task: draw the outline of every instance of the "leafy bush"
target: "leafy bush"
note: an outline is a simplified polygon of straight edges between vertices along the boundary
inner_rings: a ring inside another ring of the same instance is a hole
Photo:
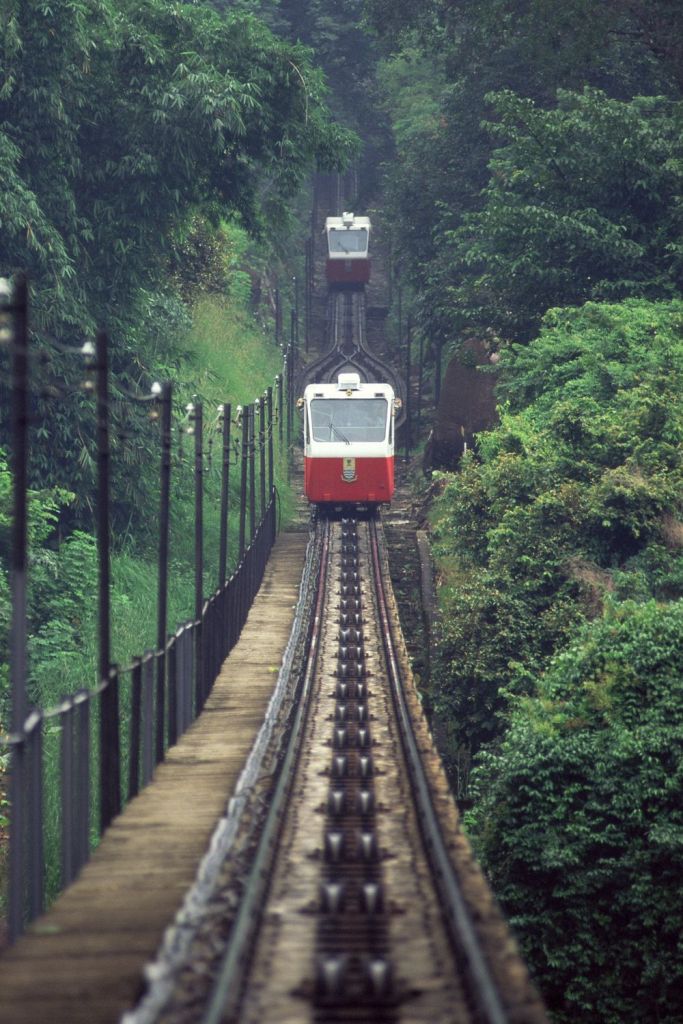
[[[29,649],[31,669],[31,699],[39,706],[46,707],[55,702],[57,696],[55,683],[58,678],[63,688],[72,676],[70,661],[76,656],[80,659],[84,646],[94,650],[93,636],[96,618],[97,582],[97,555],[95,537],[81,531],[75,531],[55,550],[44,548],[35,554],[31,562],[32,602],[32,621]],[[94,673],[86,670],[77,682],[81,686],[89,686],[94,680]]]
[[[505,143],[491,157],[483,208],[464,217],[462,226],[450,235],[454,306],[481,327],[495,326],[507,337],[529,338],[550,306],[577,304],[589,298],[607,300],[638,295],[662,299],[678,295],[683,279],[679,197],[683,181],[680,144],[680,103],[665,98],[637,96],[628,103],[608,97],[602,90],[586,88],[581,92],[558,90],[555,104],[547,110],[509,90],[488,95],[496,120],[487,124],[494,138]]]
[[[60,575],[60,556],[48,543],[52,538],[61,512],[73,499],[71,492],[58,488],[29,490],[28,535],[30,565],[29,578],[29,610],[32,630],[39,630],[53,615],[56,603],[64,601],[64,614],[67,620],[75,616],[78,599],[68,595],[58,599],[55,589],[56,578]],[[4,451],[0,449],[0,723],[9,721],[8,663],[9,657],[9,630],[11,615],[9,584],[10,549],[11,541],[12,480]],[[72,560],[72,545],[68,541],[64,548],[68,555],[64,568],[81,579],[87,570],[82,561],[83,550],[77,550]]]
[[[125,399],[126,390],[145,389],[178,361],[177,339],[188,332],[171,289],[169,266],[175,247],[193,236],[192,225],[215,224],[232,216],[255,232],[267,224],[269,240],[285,234],[289,207],[315,166],[336,167],[355,153],[355,135],[330,121],[324,79],[305,46],[275,37],[255,16],[231,8],[220,13],[206,3],[169,4],[160,0],[5,0],[0,11],[3,63],[0,90],[0,274],[24,270],[30,278],[32,343],[42,379],[36,380],[31,472],[34,487],[66,484],[76,497],[68,527],[87,529],[94,488],[93,403],[87,398],[51,401],[39,397],[46,383],[70,393],[82,384],[82,362],[54,350],[53,339],[76,347],[101,324],[109,329],[112,378],[112,438],[122,457],[112,462],[117,490],[114,520],[121,530],[139,507],[149,507],[158,455],[145,413]],[[213,231],[194,232],[192,282],[219,288],[227,270]],[[9,401],[6,377],[0,374],[0,442],[9,436]],[[237,292],[250,287],[243,271],[229,274]]]
[[[180,292],[188,298],[197,293],[206,292],[220,294],[227,294],[230,284],[230,270],[235,261],[237,253],[231,234],[220,227],[216,228],[207,220],[197,215],[190,220],[175,247],[172,264],[173,270]]]
[[[481,755],[473,778],[478,801],[467,825],[557,1022],[623,1024],[648,1020],[676,1024],[683,1013],[683,963],[680,946],[683,921],[680,886],[683,869],[683,810],[680,799],[683,769],[683,600],[664,606],[653,601],[608,604],[604,616],[586,626],[576,641],[554,660],[539,682],[537,696],[516,701],[508,731],[499,749]]]
[[[443,566],[441,649],[435,688],[436,710],[457,721],[456,739],[475,748],[499,732],[509,693],[533,693],[534,681],[554,652],[569,642],[580,622],[600,615],[608,593],[670,600],[683,596],[683,462],[683,412],[679,398],[683,385],[683,304],[631,300],[619,305],[588,304],[582,308],[550,311],[539,338],[504,355],[504,391],[509,401],[497,429],[480,436],[480,456],[468,455],[460,473],[449,478],[435,512],[435,530]]]

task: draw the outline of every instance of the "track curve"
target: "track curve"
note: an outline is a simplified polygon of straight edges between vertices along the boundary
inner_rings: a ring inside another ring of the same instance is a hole
[[[297,379],[297,387],[301,394],[310,383],[335,383],[339,372],[357,372],[364,383],[387,383],[391,385],[396,396],[402,400],[401,408],[397,411],[396,426],[400,426],[405,418],[405,389],[403,380],[389,365],[375,356],[368,347],[366,332],[366,298],[363,290],[337,290],[331,289],[328,294],[326,319],[327,329],[325,354],[302,368]]]

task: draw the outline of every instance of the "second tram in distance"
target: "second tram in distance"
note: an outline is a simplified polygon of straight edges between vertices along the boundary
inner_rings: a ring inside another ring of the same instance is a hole
[[[390,385],[382,383],[361,383],[358,373],[340,373],[336,383],[309,384],[300,403],[304,419],[304,491],[310,502],[329,509],[351,506],[372,508],[391,501],[394,491],[394,429],[395,411],[399,404]]]
[[[346,212],[340,217],[326,217],[325,228],[327,244],[326,279],[331,288],[348,287],[358,289],[368,283],[370,276],[369,240],[371,225],[369,218]]]

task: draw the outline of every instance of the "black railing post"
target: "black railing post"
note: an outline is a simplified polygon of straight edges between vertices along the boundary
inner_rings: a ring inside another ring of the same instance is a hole
[[[203,454],[203,411],[201,403],[195,403],[192,408],[192,413],[194,436],[195,521],[194,539],[195,543],[195,595],[194,608],[195,630],[195,710],[198,715],[203,707],[204,697],[202,631],[203,593],[203,495],[204,477]]]
[[[274,484],[274,457],[273,446],[274,442],[273,435],[273,389],[270,385],[266,391],[267,417],[267,432],[268,454],[268,488],[269,500],[272,495]]]
[[[63,889],[72,882],[75,875],[73,849],[75,831],[74,824],[74,767],[73,763],[74,743],[74,710],[72,697],[65,696],[63,699],[64,707],[59,716],[61,728],[60,739],[60,793],[61,815],[61,885]]]
[[[129,773],[128,796],[130,800],[138,794],[140,785],[141,741],[142,734],[141,730],[142,710],[142,659],[138,655],[132,660],[131,683],[130,728],[129,751]]]
[[[291,444],[292,427],[291,406],[292,379],[293,375],[292,370],[292,351],[290,345],[287,350],[286,357],[286,392],[285,396],[286,412],[286,441],[288,458]]]
[[[168,609],[168,575],[169,553],[170,510],[172,383],[166,382],[162,385],[160,394],[161,416],[160,430],[161,450],[159,516],[157,631],[157,647],[158,651],[156,696],[157,702],[156,763],[163,761],[164,751],[165,698],[166,694],[166,650]]]
[[[294,365],[295,355],[291,343],[288,350],[287,369],[286,410],[287,428],[287,478],[289,483],[291,479],[291,461],[293,430],[293,415],[294,401],[293,397],[294,381]]]
[[[306,242],[305,253],[305,352],[309,352],[312,312],[312,301],[313,283],[312,279],[313,257],[313,238],[309,237]]]
[[[298,346],[299,336],[299,282],[297,277],[293,276],[292,280],[293,288],[293,299],[294,303],[292,311],[292,339],[295,346]]]
[[[266,418],[267,414],[266,403],[266,393],[259,400],[259,475],[260,507],[260,522],[263,522],[265,516],[266,500]]]
[[[142,770],[141,783],[144,788],[152,779],[154,770],[154,721],[153,717],[154,703],[154,687],[155,655],[153,650],[149,650],[144,653],[142,664],[142,700],[141,723],[142,754],[141,763]]]
[[[11,345],[12,403],[12,434],[13,504],[11,570],[12,608],[11,639],[11,671],[13,716],[12,725],[15,734],[23,730],[27,712],[26,684],[27,668],[27,490],[28,468],[28,286],[24,276],[18,278],[12,293],[9,283],[2,282],[4,291],[0,294],[0,301],[5,300],[4,310],[0,308],[0,329],[8,331]]]
[[[403,340],[403,329],[402,306],[402,287],[399,280],[397,291],[397,325],[398,329],[397,350],[397,356],[400,357]]]
[[[295,371],[298,357],[297,344],[298,327],[296,310],[292,307],[291,312],[290,339],[291,363],[290,373],[293,379]]]
[[[282,313],[281,298],[279,288],[276,288],[275,293],[275,340],[277,345],[281,344],[282,338]]]
[[[26,871],[24,844],[27,820],[25,797],[26,792],[25,779],[27,756],[24,730],[27,711],[26,683],[27,673],[27,491],[28,467],[28,287],[24,276],[17,278],[14,288],[6,280],[0,281],[0,331],[11,346],[13,510],[10,564],[12,607],[10,642],[10,675],[12,694],[12,729],[16,742],[12,749],[10,780],[11,819],[8,924],[10,942],[14,942],[23,930]]]
[[[408,461],[412,441],[411,432],[411,417],[412,411],[411,380],[412,368],[411,364],[412,332],[412,326],[410,316],[408,320],[406,334],[406,409],[405,432],[405,460]]]
[[[76,811],[75,815],[76,833],[74,844],[74,866],[76,874],[87,861],[89,856],[90,830],[91,780],[90,770],[91,756],[91,731],[90,694],[83,688],[74,695],[74,704],[76,719],[75,732],[75,770],[76,774],[75,801]]]
[[[27,855],[29,871],[29,896],[28,917],[32,921],[44,911],[44,890],[45,868],[43,829],[43,711],[34,710],[29,717],[26,729],[28,780],[28,834],[30,838],[27,849]]]
[[[168,703],[168,736],[169,748],[177,743],[179,736],[179,714],[178,681],[179,677],[178,666],[178,642],[177,633],[172,636],[166,650],[167,654],[167,669],[168,691],[169,698]]]
[[[249,418],[249,425],[250,425],[248,446],[249,464],[249,544],[253,542],[256,526],[256,516],[255,512],[256,500],[255,475],[255,452],[256,446],[255,419],[258,400],[256,400],[251,407]]]
[[[102,833],[121,810],[119,710],[119,687],[117,674],[110,675],[110,545],[109,512],[110,464],[109,431],[108,340],[105,331],[99,331],[96,340],[97,451],[98,477],[97,520],[99,611],[99,678],[102,689],[100,704],[100,825]]]
[[[284,367],[283,372],[275,377],[277,402],[276,411],[278,423],[278,429],[279,451],[282,451],[284,425],[283,420],[283,389]]]
[[[435,344],[435,407],[438,407],[441,391],[442,369],[442,342],[438,339]]]
[[[419,441],[421,430],[421,419],[424,369],[424,333],[420,329],[419,336],[418,363],[418,381],[417,400],[416,423],[416,435]]]
[[[221,480],[219,557],[218,588],[223,588],[227,575],[228,537],[229,515],[229,488],[230,454],[231,408],[231,403],[224,403],[221,411],[222,419],[222,457]]]
[[[246,516],[247,494],[248,464],[249,420],[249,407],[245,406],[240,409],[241,419],[241,466],[240,499],[239,540],[239,564],[243,561],[245,550]]]

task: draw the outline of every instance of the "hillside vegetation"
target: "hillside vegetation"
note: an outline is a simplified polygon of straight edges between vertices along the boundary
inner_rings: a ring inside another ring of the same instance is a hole
[[[49,362],[53,378],[69,386],[77,383],[71,363],[49,343],[78,344],[102,324],[110,330],[113,389],[146,387],[177,359],[173,344],[184,315],[186,244],[199,222],[207,245],[222,219],[233,217],[255,236],[266,232],[275,253],[289,232],[289,208],[313,168],[338,166],[354,151],[353,135],[332,122],[325,104],[326,86],[306,47],[275,36],[262,21],[244,10],[215,11],[208,3],[188,4],[149,0],[8,0],[1,8],[2,76],[0,83],[0,223],[0,272],[26,271],[31,279],[33,345]],[[39,486],[66,486],[76,495],[74,511],[87,511],[95,471],[84,402],[46,403],[38,399],[38,410],[51,427],[33,431],[32,473]],[[124,526],[132,509],[149,504],[149,448],[144,439],[144,414],[125,411],[114,401],[114,427],[137,431],[141,443],[131,448],[125,472],[116,465],[117,523]],[[6,385],[0,382],[0,437],[7,437]]]
[[[332,109],[365,137],[361,197],[383,176],[383,229],[415,336],[424,342],[427,367],[438,382],[442,360],[480,342],[494,357],[499,419],[451,473],[436,479],[432,522],[440,578],[438,647],[430,693],[457,795],[468,805],[467,826],[556,1021],[566,1024],[678,1024],[683,1017],[681,935],[683,856],[683,660],[683,96],[683,8],[670,0],[429,0],[197,0],[193,3],[126,0],[6,0],[1,13],[3,68],[0,83],[0,273],[28,269],[35,301],[33,340],[50,378],[69,390],[79,377],[51,340],[77,344],[100,322],[111,326],[115,389],[146,389],[156,376],[173,378],[183,399],[198,390],[210,403],[252,398],[276,369],[277,353],[262,341],[246,311],[247,270],[285,256],[288,211],[312,167],[334,168],[357,153],[354,133],[331,122],[322,65],[333,88]],[[89,399],[48,404],[37,394],[32,471],[32,686],[44,700],[56,666],[79,665],[92,640],[91,600],[93,452]],[[115,596],[118,653],[146,642],[138,624],[150,602],[157,438],[145,416],[116,401],[114,458]],[[190,484],[180,469],[174,536],[174,614],[185,615]],[[0,459],[0,569],[6,567],[9,476]],[[7,448],[6,385],[0,376],[0,447]],[[7,579],[0,571],[0,626],[8,623]],[[265,230],[273,246],[256,254],[247,239]]]
[[[328,109],[325,80],[307,47],[274,34],[251,4],[170,3],[160,0],[6,0],[0,7],[0,278],[22,271],[29,277],[31,373],[29,572],[29,701],[48,708],[67,692],[96,683],[97,564],[94,531],[96,444],[94,402],[84,387],[84,360],[76,354],[99,326],[109,333],[111,458],[112,592],[112,657],[123,664],[155,643],[159,454],[159,430],[148,405],[130,398],[149,395],[153,381],[172,381],[175,402],[169,627],[193,611],[193,474],[184,418],[186,402],[201,400],[205,407],[205,594],[216,587],[220,455],[217,405],[253,401],[281,370],[282,354],[273,341],[273,291],[279,280],[291,281],[300,236],[292,210],[314,169],[343,167],[357,147],[353,133],[335,123]],[[11,492],[8,362],[3,348],[0,378],[0,731],[9,728],[8,643]],[[0,875],[8,825],[2,778],[9,756],[0,750]],[[53,807],[58,774],[54,760],[46,768],[46,807]],[[233,473],[230,555],[234,566],[238,475]],[[58,888],[59,864],[47,849],[48,891]],[[290,504],[282,464],[276,473],[284,516]]]
[[[683,772],[683,478],[683,266],[681,262],[683,81],[682,10],[670,3],[513,0],[417,5],[368,0],[367,10],[385,51],[379,72],[397,151],[387,174],[388,213],[404,280],[412,289],[414,322],[423,333],[433,363],[478,339],[497,355],[496,376],[499,420],[462,459],[456,474],[438,474],[432,521],[440,578],[440,620],[431,696],[456,792],[470,808],[465,822],[557,1022],[680,1022],[683,829],[680,789]]]
[[[145,395],[155,379],[174,382],[177,420],[192,397],[205,401],[208,445],[219,403],[253,401],[281,368],[281,354],[273,344],[272,292],[278,273],[289,281],[295,241],[290,210],[313,168],[340,166],[354,150],[354,136],[333,122],[325,104],[326,84],[307,47],[276,36],[249,6],[220,12],[209,5],[139,0],[7,0],[0,12],[2,71],[0,78],[0,277],[22,270],[29,276],[31,299],[31,613],[32,698],[41,703],[55,698],[54,688],[91,682],[96,579],[93,516],[95,502],[96,438],[92,400],[83,390],[83,361],[70,354],[103,325],[110,335],[115,656],[125,662],[153,638],[159,452],[158,427],[129,395]],[[182,460],[174,467],[172,616],[187,615],[191,592],[185,585],[191,563],[192,474]],[[0,375],[0,622],[6,626],[10,498],[8,374]],[[215,550],[218,458],[207,474],[207,555]],[[0,718],[6,723],[6,631],[1,635]],[[251,278],[262,283],[263,306],[252,305]],[[214,584],[213,554],[207,558],[207,586]]]

